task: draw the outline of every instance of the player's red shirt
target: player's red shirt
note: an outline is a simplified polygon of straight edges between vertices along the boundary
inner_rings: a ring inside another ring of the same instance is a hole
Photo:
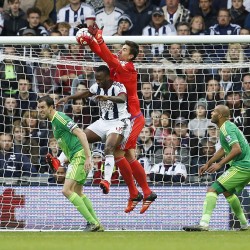
[[[128,102],[128,110],[132,117],[136,116],[141,113],[139,99],[137,93],[137,71],[135,70],[133,62],[128,62],[120,61],[117,56],[112,54],[104,42],[100,45],[96,44],[98,43],[93,42],[90,46],[92,50],[93,51],[103,59],[108,65],[110,69],[111,75],[112,80],[120,82],[124,84],[127,90]]]

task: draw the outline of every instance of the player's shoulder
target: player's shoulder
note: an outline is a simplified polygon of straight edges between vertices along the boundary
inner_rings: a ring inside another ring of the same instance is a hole
[[[124,84],[120,82],[114,81],[113,84],[114,87],[123,88],[125,88],[125,85]]]
[[[57,111],[59,112],[56,112],[54,118],[61,123],[65,125],[67,125],[65,124],[69,121],[67,120],[71,120],[70,117],[65,114],[66,113],[61,112]]]
[[[127,69],[128,70],[135,70],[135,67],[133,62],[131,61],[120,61],[120,63],[122,66],[123,67]]]

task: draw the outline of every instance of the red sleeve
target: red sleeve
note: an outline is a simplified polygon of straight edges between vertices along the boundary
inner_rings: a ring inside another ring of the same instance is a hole
[[[99,45],[101,50],[101,52],[103,56],[103,60],[107,63],[110,68],[118,68],[116,67],[120,66],[120,62],[118,58],[111,53],[111,52],[105,43],[103,43]]]
[[[105,61],[103,57],[102,52],[100,46],[96,43],[98,42],[94,41],[90,44],[89,45],[90,49],[103,60]]]

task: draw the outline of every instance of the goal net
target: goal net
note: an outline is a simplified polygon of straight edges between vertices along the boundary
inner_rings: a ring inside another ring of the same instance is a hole
[[[173,37],[106,37],[106,41],[113,53],[117,53],[126,39],[138,42],[140,50],[135,65],[138,72],[138,95],[140,100],[141,110],[145,117],[146,124],[139,137],[136,150],[137,158],[144,167],[149,185],[157,193],[158,198],[145,214],[141,215],[138,208],[128,214],[124,212],[129,194],[117,167],[113,170],[111,192],[107,195],[103,195],[98,185],[103,176],[104,144],[100,142],[91,145],[93,162],[93,167],[88,176],[84,190],[92,201],[98,216],[107,230],[181,230],[183,225],[193,224],[199,221],[207,187],[230,166],[225,166],[219,171],[213,174],[198,175],[199,168],[220,148],[218,128],[211,121],[211,113],[217,104],[226,104],[230,109],[231,119],[242,131],[250,142],[250,39],[246,36],[193,36]],[[80,230],[87,224],[61,192],[68,163],[63,164],[55,174],[46,163],[47,152],[58,158],[61,152],[53,135],[50,122],[37,116],[37,98],[48,94],[56,101],[65,96],[74,94],[90,87],[95,81],[94,68],[104,64],[89,48],[76,45],[74,37],[16,37],[12,39],[1,36],[0,73],[1,84],[0,93],[0,229],[51,230]],[[99,118],[98,104],[92,99],[83,100],[79,99],[56,108],[65,113],[83,129]],[[220,196],[211,221],[211,229],[226,230],[239,227],[239,222],[234,218],[224,197]],[[250,215],[249,198],[249,185],[238,195],[248,219]]]

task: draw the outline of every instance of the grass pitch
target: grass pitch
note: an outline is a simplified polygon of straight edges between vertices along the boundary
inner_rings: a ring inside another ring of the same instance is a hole
[[[250,235],[250,229],[249,231],[239,232],[234,231],[230,232],[215,231],[211,232],[143,232],[139,231],[129,232],[124,231],[120,232],[89,233],[77,232],[8,232],[0,231],[0,249],[5,250],[58,250],[137,250],[197,250],[246,250],[250,249],[249,243]]]

